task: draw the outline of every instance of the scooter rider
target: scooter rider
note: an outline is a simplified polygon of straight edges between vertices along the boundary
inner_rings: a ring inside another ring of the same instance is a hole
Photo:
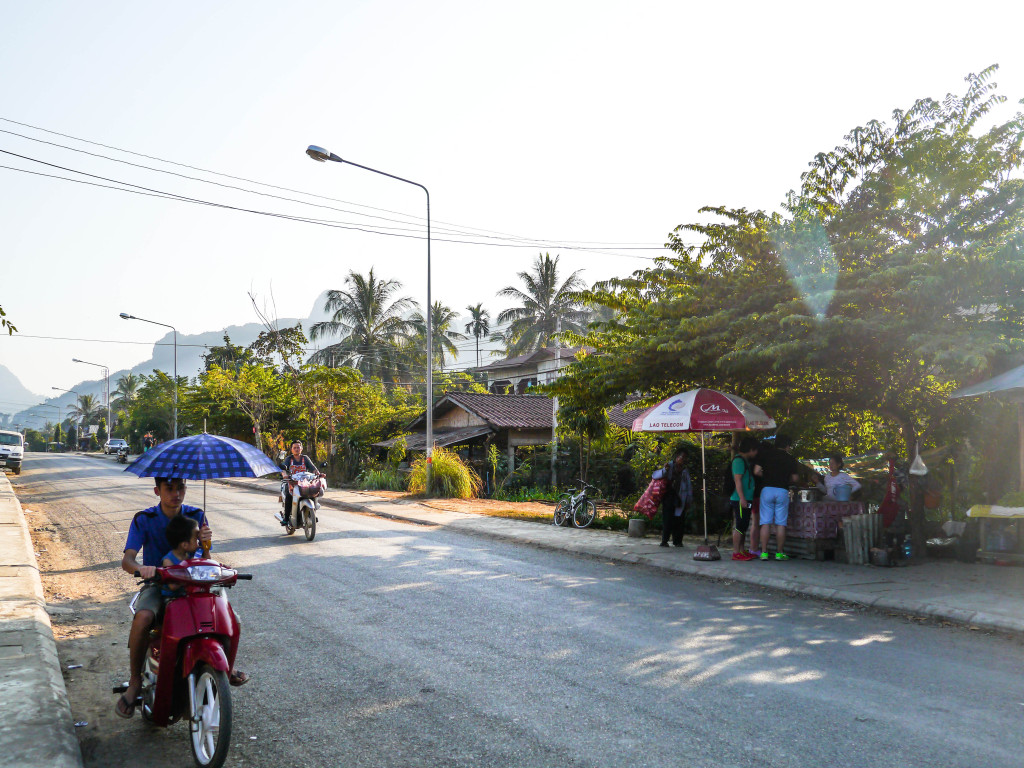
[[[283,497],[285,509],[283,518],[278,512],[279,521],[282,526],[291,514],[293,501],[293,494],[295,483],[293,479],[295,475],[306,472],[314,473],[322,477],[324,476],[317,468],[309,457],[303,453],[303,445],[301,441],[296,440],[291,443],[290,453],[283,462],[281,492]]]
[[[166,536],[166,529],[171,519],[180,514],[193,518],[200,527],[200,543],[209,543],[213,538],[203,510],[183,504],[186,491],[186,480],[176,478],[156,478],[154,492],[160,499],[158,504],[136,514],[130,524],[121,565],[126,572],[133,575],[137,570],[144,579],[152,578],[170,546]],[[116,704],[116,712],[120,717],[129,718],[134,714],[134,703],[141,689],[142,681],[141,675],[149,639],[149,633],[163,605],[160,584],[151,584],[143,587],[138,600],[129,636],[130,664],[130,675],[128,687]],[[228,680],[233,685],[241,685],[248,681],[248,674],[233,669]],[[141,565],[136,559],[140,550],[143,554]]]

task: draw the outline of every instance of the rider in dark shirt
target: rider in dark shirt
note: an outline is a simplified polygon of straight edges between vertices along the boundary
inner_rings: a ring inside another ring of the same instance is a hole
[[[291,513],[293,499],[294,483],[291,479],[296,475],[303,472],[309,472],[320,475],[321,474],[311,459],[302,452],[303,446],[301,441],[296,440],[291,443],[290,452],[283,463],[282,474],[283,481],[281,490],[285,504],[285,513],[279,524],[283,526]]]

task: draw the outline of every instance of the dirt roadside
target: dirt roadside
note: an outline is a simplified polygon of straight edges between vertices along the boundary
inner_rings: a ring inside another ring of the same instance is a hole
[[[111,686],[124,679],[128,666],[127,638],[130,618],[125,591],[131,589],[131,578],[117,570],[117,563],[100,561],[110,556],[101,543],[92,539],[90,526],[80,520],[81,513],[70,505],[52,498],[52,494],[26,484],[18,484],[17,490],[38,558],[40,576],[74,721],[87,724],[76,727],[85,767],[108,766],[136,761],[162,766],[168,754],[176,756],[172,764],[186,764],[190,757],[183,739],[167,739],[165,729],[141,728],[138,717],[125,721],[114,715]],[[123,745],[123,754],[112,754],[111,741]],[[102,754],[97,748],[103,733]]]

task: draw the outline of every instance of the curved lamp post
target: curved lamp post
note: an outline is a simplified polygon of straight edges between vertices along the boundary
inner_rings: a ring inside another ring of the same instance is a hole
[[[166,327],[171,328],[174,334],[174,382],[173,405],[173,439],[178,438],[178,422],[177,418],[178,410],[178,387],[177,364],[177,332],[174,326],[138,317],[123,312],[119,315],[122,319],[131,320],[137,320]]]
[[[311,145],[306,149],[306,155],[319,162],[329,161],[347,164],[418,187],[423,190],[426,195],[427,226],[427,304],[425,313],[426,317],[427,355],[426,388],[426,447],[427,469],[427,489],[428,495],[432,488],[433,419],[432,360],[432,314],[431,291],[431,248],[430,203],[429,192],[425,186],[413,181],[346,160],[319,146]]]
[[[104,369],[105,385],[105,394],[107,410],[107,428],[108,440],[112,432],[113,426],[111,420],[110,395],[109,384],[109,368],[104,365],[73,358],[72,362],[91,365]]]
[[[55,387],[51,387],[51,389],[59,391],[68,392],[74,394],[77,398],[81,397],[77,391]],[[77,419],[78,424],[76,431],[76,443],[81,440],[81,435],[80,431],[81,427],[81,418]],[[75,447],[77,448],[77,444]]]

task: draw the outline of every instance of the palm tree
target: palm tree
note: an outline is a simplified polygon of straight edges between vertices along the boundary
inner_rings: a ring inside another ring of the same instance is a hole
[[[131,405],[136,399],[138,395],[138,390],[141,385],[142,381],[141,377],[132,373],[128,373],[118,378],[112,398],[111,407],[117,410],[129,411]]]
[[[571,331],[582,332],[587,320],[588,313],[583,309],[577,293],[585,287],[578,271],[574,272],[559,285],[558,268],[559,257],[545,253],[537,257],[530,272],[521,272],[517,274],[525,287],[525,291],[512,285],[504,288],[496,295],[513,299],[519,304],[501,312],[496,320],[500,324],[509,323],[504,336],[508,339],[507,354],[512,355],[535,351],[548,345],[558,331]]]
[[[481,302],[476,305],[471,305],[466,308],[470,313],[471,321],[465,324],[465,332],[471,335],[475,338],[476,356],[476,366],[480,368],[480,354],[479,349],[480,339],[490,333],[490,316],[488,310],[484,309]]]
[[[411,297],[393,298],[393,294],[402,286],[398,280],[378,280],[372,267],[366,277],[351,270],[345,278],[347,290],[328,290],[323,310],[332,314],[330,320],[313,324],[310,329],[311,341],[323,337],[341,335],[341,341],[319,350],[310,358],[311,362],[336,367],[351,365],[369,377],[378,377],[384,380],[400,380],[404,367],[401,346],[414,331],[412,323],[401,316],[404,312],[416,308],[417,304]]]
[[[77,403],[73,403],[67,406],[70,415],[77,419],[84,426],[89,424],[89,422],[99,414],[101,410],[105,410],[94,395],[90,394],[85,394],[78,397]]]
[[[432,338],[434,349],[434,359],[442,372],[444,370],[445,352],[449,353],[454,360],[458,355],[458,349],[454,342],[464,340],[468,337],[450,328],[458,318],[452,309],[435,300],[431,312]],[[426,322],[421,312],[415,312],[411,318],[411,322],[416,331],[416,341],[413,348],[421,350],[425,348],[426,328]]]

